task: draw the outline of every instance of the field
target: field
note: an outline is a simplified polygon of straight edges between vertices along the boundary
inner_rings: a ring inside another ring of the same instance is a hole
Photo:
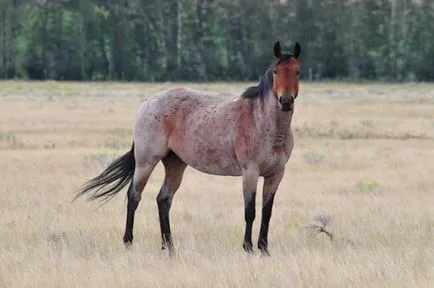
[[[157,91],[181,85],[205,90],[215,97],[229,98],[238,96],[250,83],[219,84],[171,83],[149,84],[35,82],[11,82],[0,82],[0,250],[0,287],[434,287],[434,84],[393,84],[301,83],[293,123],[295,147],[276,197],[269,235],[271,257],[247,256],[241,248],[244,228],[243,203],[240,178],[211,176],[188,168],[171,210],[172,229],[177,253],[172,259],[161,249],[156,197],[164,176],[161,164],[155,170],[144,192],[136,214],[134,247],[125,251],[122,240],[126,211],[125,191],[98,209],[98,202],[88,202],[83,198],[71,203],[74,193],[85,181],[101,172],[112,159],[124,153],[130,148],[132,127],[136,110],[142,101]],[[317,215],[326,215],[331,218],[327,229],[335,236],[332,241],[323,233],[311,233],[303,226],[312,224]],[[259,229],[262,181],[260,181],[253,235],[256,244]]]

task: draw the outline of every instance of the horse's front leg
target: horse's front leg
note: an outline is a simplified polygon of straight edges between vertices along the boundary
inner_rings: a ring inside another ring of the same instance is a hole
[[[268,177],[264,178],[263,192],[262,215],[260,232],[258,242],[258,248],[264,255],[269,255],[268,248],[268,234],[269,222],[272,214],[272,210],[274,199],[275,194],[284,174],[284,170],[283,169]]]
[[[255,218],[255,199],[256,195],[257,185],[259,174],[258,170],[253,168],[243,169],[242,175],[243,183],[243,191],[245,214],[245,220],[246,224],[243,245],[244,250],[249,253],[253,253],[252,234],[252,228],[253,222]]]

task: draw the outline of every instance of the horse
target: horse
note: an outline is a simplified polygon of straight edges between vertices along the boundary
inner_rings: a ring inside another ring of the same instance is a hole
[[[158,209],[162,246],[172,254],[174,250],[169,218],[169,213],[174,196],[180,186],[185,169],[189,166],[204,173],[225,176],[241,176],[244,204],[245,231],[242,248],[248,253],[253,253],[252,226],[255,219],[255,203],[258,179],[264,177],[262,196],[262,217],[257,247],[263,254],[268,255],[268,232],[274,199],[276,192],[285,172],[285,167],[292,153],[294,142],[291,126],[295,100],[298,95],[300,70],[298,60],[302,48],[297,41],[290,52],[282,50],[280,43],[276,41],[273,48],[275,58],[259,81],[258,85],[247,88],[241,95],[234,99],[224,99],[209,96],[199,90],[184,88],[172,88],[154,95],[143,101],[136,114],[131,150],[115,160],[99,175],[84,184],[74,199],[92,191],[87,200],[94,200],[100,198],[103,202],[111,199],[129,183],[126,223],[123,241],[126,247],[132,245],[135,212],[141,199],[141,195],[155,166],[161,161],[165,170],[165,177],[156,199]]]

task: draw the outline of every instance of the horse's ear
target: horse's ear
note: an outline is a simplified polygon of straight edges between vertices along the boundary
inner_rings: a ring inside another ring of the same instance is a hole
[[[274,54],[276,58],[280,58],[280,57],[282,53],[281,47],[279,41],[276,41],[274,47]]]
[[[293,49],[293,54],[296,59],[298,59],[300,55],[301,51],[301,47],[299,43],[300,42],[296,42]]]

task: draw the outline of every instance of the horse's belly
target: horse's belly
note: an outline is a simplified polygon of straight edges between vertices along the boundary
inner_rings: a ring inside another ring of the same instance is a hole
[[[175,148],[174,151],[185,163],[195,169],[208,174],[228,176],[241,176],[241,169],[238,163],[235,158],[228,154],[210,150],[205,152],[197,151],[176,151],[179,150]]]
[[[187,163],[187,164],[195,169],[208,174],[224,176],[241,176],[241,170],[239,166],[231,165],[232,166],[211,165],[206,165],[205,166],[203,162],[196,162],[192,161],[191,163]]]
[[[189,142],[188,144],[179,143],[171,143],[169,146],[185,163],[193,168],[205,173],[210,174],[228,176],[241,176],[241,169],[236,158],[235,154],[230,147],[224,147],[227,145],[200,145],[200,143]]]

